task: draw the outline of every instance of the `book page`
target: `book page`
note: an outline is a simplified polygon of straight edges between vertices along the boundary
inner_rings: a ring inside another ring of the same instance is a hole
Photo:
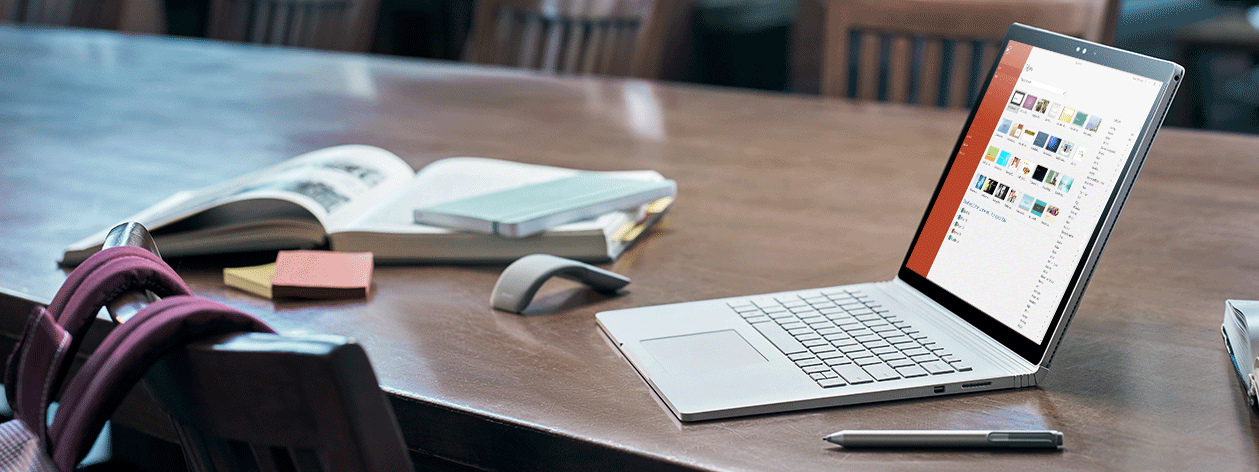
[[[378,232],[417,233],[448,233],[447,229],[414,223],[414,210],[418,208],[570,176],[582,171],[572,169],[526,164],[486,158],[459,157],[444,159],[433,163],[421,170],[409,185],[394,198],[349,224],[348,230]],[[552,231],[583,231],[601,229],[606,222],[596,218],[558,226]],[[599,172],[607,176],[646,180],[663,180],[663,176],[654,171]]]
[[[183,228],[194,222],[201,226],[235,224],[253,221],[261,223],[274,219],[312,218],[326,229],[358,217],[405,186],[415,176],[410,166],[395,155],[382,149],[363,145],[346,145],[323,149],[300,155],[282,163],[197,191],[179,193],[122,221],[139,221],[156,234],[164,227],[179,223],[179,230],[192,230],[205,228]],[[100,232],[70,246],[67,251],[89,248],[102,242],[109,229],[105,228]]]

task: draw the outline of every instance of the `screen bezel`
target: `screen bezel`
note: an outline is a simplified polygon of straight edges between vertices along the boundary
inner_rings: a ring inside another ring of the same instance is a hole
[[[1033,364],[1047,364],[1049,359],[1044,355],[1057,343],[1064,317],[1068,320],[1078,306],[1079,300],[1131,186],[1177,87],[1184,68],[1170,62],[1145,56],[1015,23],[1007,32],[961,132],[898,272],[899,278]],[[958,154],[990,85],[996,69],[1005,53],[1008,42],[1013,40],[1032,47],[1086,60],[1090,62],[1159,81],[1163,84],[1123,168],[1117,183],[1106,204],[1054,313],[1052,320],[1039,342],[1031,340],[909,268],[908,264],[930,215],[936,204],[946,179],[956,163]]]

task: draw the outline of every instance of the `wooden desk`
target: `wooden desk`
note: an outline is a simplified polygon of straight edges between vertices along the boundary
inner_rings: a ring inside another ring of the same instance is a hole
[[[175,266],[199,294],[259,315],[283,331],[302,330],[352,335],[365,345],[415,453],[489,469],[681,469],[762,470],[1153,469],[1255,470],[1259,418],[1247,408],[1222,345],[1219,329],[1225,298],[1259,298],[1259,252],[1252,241],[1259,232],[1258,138],[1177,130],[1162,131],[1046,382],[1038,388],[915,401],[905,401],[690,424],[678,423],[597,329],[592,315],[601,310],[892,278],[965,117],[955,112],[622,80],[566,79],[454,64],[74,31],[0,30],[0,287],[48,299],[66,276],[54,263],[64,246],[177,190],[200,187],[322,147],[343,143],[371,143],[397,152],[417,168],[439,158],[471,154],[598,170],[652,168],[678,181],[680,198],[665,224],[608,268],[634,278],[627,294],[608,299],[559,281],[546,286],[540,310],[525,316],[493,311],[487,300],[501,266],[387,266],[376,269],[374,295],[366,302],[272,304],[220,285],[221,259],[175,261]],[[853,428],[1054,428],[1067,434],[1062,452],[944,451],[846,452],[821,442],[823,434]],[[0,331],[12,334],[21,320],[0,317]]]

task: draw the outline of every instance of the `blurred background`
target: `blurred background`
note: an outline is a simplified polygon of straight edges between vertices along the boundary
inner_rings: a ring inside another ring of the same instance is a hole
[[[994,48],[980,45],[1012,19],[1181,63],[1189,72],[1166,123],[1176,126],[1249,133],[1259,130],[1259,0],[916,0],[872,2],[868,0],[0,0],[0,21],[83,27],[352,51],[443,60],[504,64],[553,72],[632,76],[718,86],[912,103],[921,106],[966,107],[990,64]],[[941,73],[942,78],[906,81],[900,92],[896,63],[910,62],[906,74]],[[963,40],[931,41],[952,31],[962,32]],[[609,50],[624,61],[598,59]],[[857,25],[875,32],[862,41]],[[949,77],[972,68],[972,77]],[[947,7],[942,13],[929,11],[940,4]],[[866,76],[861,67],[875,69]]]

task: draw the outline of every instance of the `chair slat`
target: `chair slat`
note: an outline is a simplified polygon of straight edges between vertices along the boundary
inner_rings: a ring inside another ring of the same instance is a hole
[[[922,43],[922,61],[919,72],[918,103],[927,106],[938,106],[941,97],[940,88],[941,84],[943,45],[943,40],[936,38],[923,38]]]
[[[581,74],[590,74],[595,73],[599,54],[603,47],[607,31],[602,25],[595,23],[589,25],[590,31],[589,40],[584,46],[581,70]]]
[[[542,58],[541,69],[549,71],[556,71],[560,69],[561,51],[562,42],[564,39],[564,27],[562,21],[548,20],[544,28],[545,34],[545,47]]]
[[[519,56],[516,62],[530,68],[536,67],[542,26],[540,17],[532,14],[525,14],[522,21],[523,29],[521,36]]]
[[[573,74],[578,71],[581,54],[581,48],[584,42],[588,40],[587,28],[585,24],[575,21],[569,21],[566,23],[567,35],[567,40],[565,50],[565,54],[563,67],[561,71],[567,74]]]
[[[967,100],[967,94],[970,76],[972,48],[971,42],[963,40],[955,40],[953,44],[953,53],[949,75],[946,79],[950,85],[946,105],[948,107],[964,107]]]
[[[657,74],[661,66],[653,64],[664,60],[663,49],[670,43],[655,36],[677,35],[669,23],[683,9],[674,3],[660,3],[665,6],[657,13],[657,0],[482,0],[477,3],[472,40],[466,48],[468,59],[476,62],[538,69],[567,74]],[[538,57],[536,61],[527,56],[500,56],[484,53],[492,47],[486,44],[518,44],[527,49],[535,45],[527,27],[522,30],[492,20],[495,12],[504,10],[518,11],[546,17],[547,25],[537,44]]]
[[[878,32],[862,32],[858,60],[858,73],[856,98],[860,100],[876,100],[878,86],[880,62],[879,54],[882,37]]]
[[[912,39],[903,35],[897,35],[892,38],[889,60],[889,70],[887,100],[896,103],[903,103],[907,101],[909,95],[910,81],[910,73],[912,66]]]

